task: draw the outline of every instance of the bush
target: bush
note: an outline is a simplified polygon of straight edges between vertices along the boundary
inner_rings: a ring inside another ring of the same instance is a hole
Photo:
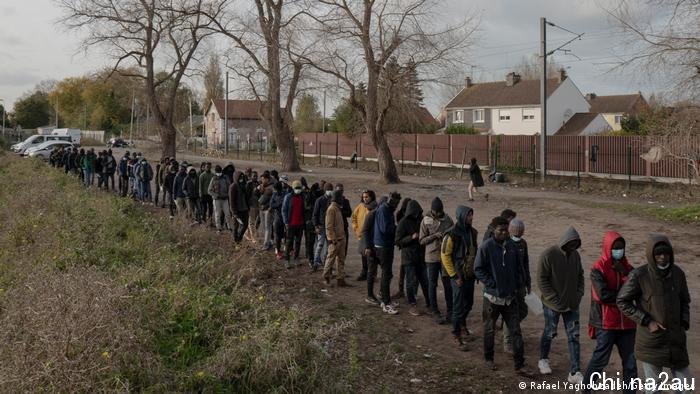
[[[445,129],[445,133],[448,134],[461,134],[474,135],[478,134],[478,132],[473,126],[469,126],[462,124],[451,124]]]

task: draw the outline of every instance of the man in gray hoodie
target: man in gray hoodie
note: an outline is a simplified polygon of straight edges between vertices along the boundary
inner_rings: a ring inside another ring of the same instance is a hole
[[[568,341],[568,347],[570,359],[570,369],[568,377],[568,381],[573,384],[579,384],[583,382],[583,376],[580,371],[579,314],[579,305],[584,292],[584,278],[580,255],[577,250],[581,245],[581,240],[579,234],[573,227],[569,227],[564,233],[557,245],[553,245],[543,251],[538,261],[537,280],[540,291],[544,309],[545,325],[540,344],[540,359],[538,365],[541,374],[551,374],[548,356],[550,351],[552,339],[556,336],[557,328],[560,316],[563,320]]]
[[[421,245],[425,246],[425,261],[427,266],[428,286],[430,310],[435,316],[439,324],[444,324],[451,318],[452,310],[452,289],[449,276],[445,274],[441,275],[442,268],[440,252],[442,240],[445,234],[451,230],[454,225],[453,220],[444,211],[444,207],[442,201],[437,197],[431,202],[431,209],[423,219],[420,226],[419,240]],[[446,313],[447,319],[442,316],[438,307],[437,296],[437,283],[440,276],[442,277],[446,307]]]

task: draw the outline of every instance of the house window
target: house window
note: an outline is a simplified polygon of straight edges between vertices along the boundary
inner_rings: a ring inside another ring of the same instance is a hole
[[[464,111],[462,110],[457,110],[453,112],[453,123],[464,123]]]
[[[523,121],[531,121],[535,119],[535,110],[533,109],[525,109],[524,108],[522,117]]]
[[[510,121],[511,117],[511,112],[508,110],[499,110],[499,121]]]
[[[621,124],[622,116],[623,115],[616,115],[615,114],[614,119],[615,124]]]
[[[477,110],[473,110],[473,123],[483,123],[484,121],[484,109],[475,109]]]

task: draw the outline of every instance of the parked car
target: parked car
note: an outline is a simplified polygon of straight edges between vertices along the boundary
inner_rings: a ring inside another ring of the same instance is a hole
[[[30,157],[39,157],[45,160],[48,160],[51,153],[56,146],[60,147],[69,148],[75,148],[75,145],[67,141],[59,140],[50,140],[52,141],[47,141],[37,146],[26,149],[22,155]]]
[[[111,148],[128,147],[129,145],[127,142],[120,138],[111,138],[107,143],[107,148]]]
[[[29,148],[36,147],[48,141],[61,141],[72,142],[72,137],[69,135],[43,135],[37,134],[29,137],[23,141],[18,143],[11,146],[11,150],[19,154],[23,154]]]

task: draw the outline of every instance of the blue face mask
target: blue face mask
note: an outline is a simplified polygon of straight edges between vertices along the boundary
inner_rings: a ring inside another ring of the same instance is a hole
[[[616,260],[621,260],[624,256],[625,249],[612,249],[611,254],[613,259]]]

